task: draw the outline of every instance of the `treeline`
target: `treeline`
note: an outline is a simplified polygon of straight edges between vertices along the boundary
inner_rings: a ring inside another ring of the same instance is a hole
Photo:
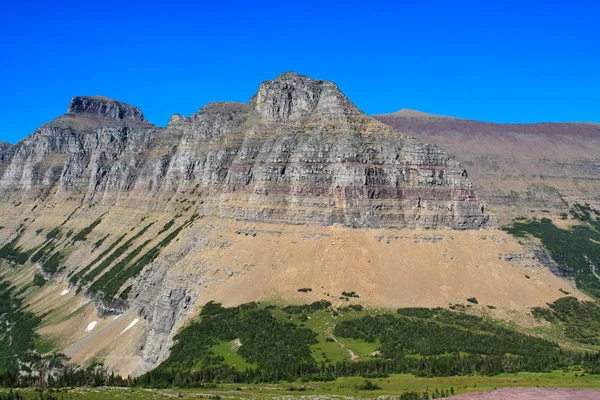
[[[50,366],[43,370],[36,371],[36,374],[27,374],[17,371],[8,371],[0,373],[0,387],[11,388],[38,387],[58,388],[67,387],[81,387],[85,386],[89,387],[108,386],[134,386],[136,382],[133,378],[124,378],[116,374],[99,363],[94,363],[85,369],[61,364]]]
[[[268,371],[269,376],[284,378],[292,373],[291,369],[305,364],[310,365],[314,363],[310,346],[317,343],[316,334],[309,329],[298,326],[292,323],[277,320],[268,309],[260,308],[254,303],[232,308],[224,308],[219,304],[210,302],[205,305],[200,314],[200,320],[191,324],[175,336],[176,343],[172,348],[170,356],[158,369],[164,371],[182,371],[196,368],[210,370],[219,371],[224,358],[213,353],[210,348],[220,343],[238,339],[242,345],[237,352],[249,362],[258,365],[261,370]]]
[[[22,310],[22,300],[13,295],[14,287],[12,287],[8,281],[0,281],[0,374],[7,372],[20,370],[20,359],[33,360],[36,356],[33,352],[34,346],[35,332],[35,328],[41,320],[38,316]]]
[[[383,378],[395,373],[409,373],[421,377],[436,377],[464,375],[495,375],[501,373],[513,373],[521,371],[536,372],[547,372],[573,365],[585,366],[589,374],[599,370],[600,358],[595,354],[562,352],[549,359],[543,356],[533,359],[527,359],[509,356],[462,355],[456,354],[411,358],[407,357],[393,360],[376,359],[365,361],[344,361],[328,364],[324,363],[298,364],[278,373],[270,369],[251,368],[241,371],[232,366],[221,365],[195,369],[158,368],[136,379],[136,384],[154,388],[182,387],[187,388],[200,388],[213,383],[252,383],[288,381],[332,381],[339,377],[358,376],[369,378]]]
[[[381,353],[384,358],[393,359],[401,358],[407,355],[418,355],[425,356],[458,353],[489,355],[501,355],[508,354],[520,356],[536,356],[541,353],[554,355],[558,350],[558,345],[543,339],[519,333],[488,322],[479,317],[457,313],[442,309],[400,309],[397,316],[390,314],[370,316],[341,322],[334,328],[334,335],[371,342],[381,341]]]
[[[537,318],[542,318],[552,323],[563,325],[565,336],[581,343],[596,345],[600,344],[599,336],[600,330],[600,307],[597,303],[590,301],[580,301],[576,298],[572,297],[565,297],[557,300],[554,303],[548,304],[549,308],[536,307],[532,309],[532,314]]]
[[[394,373],[410,373],[418,376],[433,377],[476,374],[490,375],[523,371],[544,372],[576,365],[584,366],[590,372],[600,371],[600,355],[596,353],[565,351],[552,342],[513,331],[478,317],[457,313],[442,309],[400,309],[397,314],[369,316],[341,322],[334,328],[334,335],[372,342],[379,341],[381,357],[358,361],[343,361],[334,363],[316,362],[311,355],[310,346],[316,343],[314,332],[294,323],[277,320],[271,312],[274,307],[260,308],[255,303],[233,308],[223,308],[219,304],[209,303],[201,313],[200,320],[193,323],[176,336],[176,343],[168,360],[154,370],[136,380],[140,385],[160,388],[171,387],[199,387],[216,382],[247,383],[290,381],[326,381],[345,376],[360,376],[368,378],[384,377]],[[237,339],[242,343],[237,353],[258,367],[242,369],[224,364],[224,358],[213,353],[211,349],[215,345]],[[323,303],[319,302],[305,307],[302,311],[311,312],[322,307]]]
[[[512,227],[502,229],[517,237],[525,237],[531,235],[540,240],[550,252],[554,261],[558,263],[561,271],[564,275],[574,279],[578,288],[597,299],[600,299],[600,281],[597,277],[594,270],[600,263],[600,221],[600,211],[588,205],[575,204],[570,213],[572,217],[585,223],[581,225],[575,225],[568,229],[562,229],[553,224],[551,220],[546,218],[531,221],[515,222]]]
[[[140,386],[158,388],[180,387],[185,388],[209,387],[217,383],[251,383],[291,381],[332,381],[339,377],[360,376],[368,379],[386,377],[394,373],[407,373],[423,377],[435,377],[465,375],[493,375],[501,373],[532,372],[545,372],[581,365],[587,373],[600,373],[600,353],[564,350],[552,342],[510,330],[496,323],[482,318],[441,309],[425,309],[419,308],[401,309],[395,314],[368,315],[339,322],[333,330],[334,336],[379,343],[378,356],[358,361],[318,362],[313,358],[311,346],[318,344],[316,333],[299,322],[305,314],[314,312],[335,313],[322,302],[317,302],[299,309],[278,309],[274,306],[263,307],[254,302],[229,309],[210,301],[202,310],[198,319],[186,327],[176,336],[169,358],[155,369],[136,379],[123,379],[97,363],[83,370],[64,365],[67,360],[59,355],[40,357],[33,352],[24,351],[18,365],[0,372],[0,386],[9,387],[38,386],[56,387],[97,386]],[[246,367],[227,365],[223,356],[216,351],[219,345],[230,342],[238,344],[237,352],[247,363]],[[571,300],[564,300],[551,310],[557,314],[556,318],[577,306]],[[14,309],[12,304],[4,304],[4,310]],[[33,336],[29,336],[26,347],[30,348]],[[31,360],[23,360],[23,354],[31,356]]]

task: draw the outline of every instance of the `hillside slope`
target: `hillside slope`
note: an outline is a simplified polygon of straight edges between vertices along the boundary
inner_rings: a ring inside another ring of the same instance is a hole
[[[439,116],[406,110],[401,110],[397,113],[374,115],[376,119],[403,133],[411,135],[424,142],[439,146],[461,161],[481,198],[506,222],[517,216],[546,209],[556,214],[567,213],[569,204],[576,202],[598,205],[600,200],[600,125],[589,123],[500,124]]]
[[[249,103],[211,103],[189,117],[174,115],[167,127],[157,127],[148,122],[139,108],[101,97],[75,97],[64,115],[43,126],[21,142],[7,148],[0,158],[0,259],[0,277],[15,284],[29,309],[43,318],[38,330],[42,338],[39,351],[60,350],[80,364],[99,359],[122,374],[138,374],[154,367],[168,356],[174,334],[210,299],[234,306],[250,301],[305,303],[325,298],[343,305],[342,292],[354,291],[360,295],[358,302],[370,307],[445,306],[475,297],[483,302],[475,308],[505,318],[524,318],[529,309],[560,298],[565,290],[585,298],[567,282],[553,275],[540,261],[538,249],[526,248],[498,229],[498,221],[478,198],[464,168],[438,147],[410,138],[365,115],[332,83],[287,72],[261,84]],[[314,289],[310,293],[297,292],[302,288]]]

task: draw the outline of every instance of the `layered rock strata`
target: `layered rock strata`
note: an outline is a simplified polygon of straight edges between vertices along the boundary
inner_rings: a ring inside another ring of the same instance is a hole
[[[294,73],[286,73],[271,81],[265,81],[248,103],[211,103],[190,116],[173,115],[167,127],[158,127],[147,122],[139,108],[101,97],[74,97],[66,114],[40,127],[17,145],[0,147],[0,212],[6,222],[0,233],[0,245],[10,244],[11,255],[4,261],[11,267],[26,258],[36,272],[41,270],[45,277],[76,287],[97,304],[96,317],[119,314],[131,307],[144,317],[145,332],[136,351],[141,358],[139,373],[148,370],[166,357],[174,334],[202,301],[202,293],[220,282],[216,277],[252,276],[254,265],[263,275],[277,267],[280,274],[288,266],[278,263],[277,251],[263,242],[260,257],[250,250],[247,259],[255,259],[253,266],[242,260],[228,264],[236,255],[224,255],[235,237],[255,237],[258,232],[251,227],[260,225],[264,236],[278,237],[282,226],[306,229],[289,244],[305,250],[290,269],[327,268],[310,258],[316,250],[310,236],[313,227],[322,229],[367,228],[484,230],[497,228],[497,221],[479,200],[464,168],[436,146],[428,145],[396,131],[362,113],[332,82],[317,80]],[[278,284],[265,278],[259,286],[263,291],[239,297],[239,301],[257,300]],[[78,340],[65,351],[76,356],[82,354]],[[355,267],[370,275],[370,260]],[[298,246],[296,239],[308,242]]]
[[[550,211],[554,214],[567,213],[569,204],[580,203],[600,204],[600,125],[591,123],[547,123],[525,124],[499,124],[426,114],[410,110],[402,110],[392,114],[374,115],[375,118],[399,131],[415,136],[419,140],[440,146],[452,156],[458,158],[467,170],[480,198],[492,207],[497,215],[507,223],[516,216],[529,215],[532,210],[539,212]]]
[[[32,135],[15,146],[10,157],[2,161],[5,169],[0,181],[3,197],[9,194],[47,197],[66,195],[80,195],[88,202],[110,203],[131,200],[149,207],[160,208],[176,193],[194,192],[205,200],[199,211],[204,214],[251,221],[303,224],[341,224],[354,227],[370,227],[479,229],[497,226],[478,200],[463,168],[440,149],[396,132],[368,117],[354,106],[332,82],[316,80],[293,73],[287,73],[261,85],[249,104],[229,103],[211,103],[190,117],[173,116],[167,128],[159,128],[147,123],[141,111],[135,107],[99,97],[75,97],[71,103],[67,114],[41,127]]]

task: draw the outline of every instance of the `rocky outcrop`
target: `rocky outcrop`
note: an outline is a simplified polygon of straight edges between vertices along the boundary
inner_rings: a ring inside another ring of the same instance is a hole
[[[10,147],[11,147],[10,143],[2,141],[0,141],[0,156]]]
[[[11,158],[11,149],[12,147],[10,143],[2,141],[0,141],[0,176],[2,176],[8,160]]]
[[[436,229],[480,230],[497,228],[497,221],[479,200],[464,168],[437,146],[428,145],[396,131],[364,114],[332,83],[292,73],[285,73],[273,80],[263,82],[248,104],[223,102],[208,104],[190,116],[173,115],[167,127],[157,127],[147,122],[138,108],[112,100],[94,97],[75,97],[66,114],[38,128],[32,135],[1,153],[0,199],[12,213],[21,201],[28,205],[21,220],[33,226],[24,229],[35,248],[50,248],[66,257],[56,274],[64,279],[76,277],[84,268],[103,268],[87,280],[74,281],[84,293],[94,297],[100,317],[120,313],[132,306],[145,318],[146,335],[140,353],[144,363],[140,372],[152,367],[166,357],[175,331],[185,322],[207,284],[209,263],[213,272],[228,267],[215,259],[192,265],[186,255],[229,246],[216,231],[206,243],[200,233],[189,231],[194,222],[201,226],[203,218],[239,224],[338,225],[355,228]],[[73,212],[51,215],[56,205],[77,203],[77,216],[87,221],[70,229],[61,240],[42,239]],[[82,230],[100,217],[114,225],[90,242],[71,242],[68,235]],[[135,237],[146,216],[153,229]],[[41,228],[30,213],[39,205],[37,218],[51,221]],[[121,252],[107,246],[122,237]],[[98,288],[91,291],[90,286],[108,276]],[[92,256],[83,249],[95,250],[98,245],[102,248]],[[81,259],[71,262],[71,254],[78,254]],[[111,296],[101,291],[110,286]],[[135,264],[145,256],[148,263]],[[102,265],[109,258],[114,261],[109,265]],[[93,263],[97,256],[105,261]]]
[[[125,120],[145,122],[146,120],[142,112],[139,108],[124,103],[100,96],[76,96],[71,101],[68,108],[68,114],[84,114],[110,118],[120,120]]]
[[[288,72],[281,75],[273,81],[265,81],[259,88],[257,93],[251,100],[252,107],[266,121],[280,122],[299,121],[305,120],[310,117],[317,118],[322,121],[346,121],[350,117],[362,114],[337,87],[333,82],[317,80],[292,72]]]
[[[11,193],[18,191],[55,195],[79,193],[89,202],[140,201],[154,208],[160,207],[175,194],[195,189],[205,197],[200,213],[249,221],[300,224],[340,224],[355,227],[440,228],[465,229],[495,228],[496,224],[479,202],[463,168],[440,149],[396,132],[368,117],[354,106],[332,82],[316,80],[294,73],[286,73],[261,85],[249,104],[231,103],[211,103],[189,117],[173,116],[168,127],[158,128],[147,124],[138,108],[104,98],[78,97],[73,99],[67,115],[43,126],[22,142],[10,161],[0,181],[0,187]]]

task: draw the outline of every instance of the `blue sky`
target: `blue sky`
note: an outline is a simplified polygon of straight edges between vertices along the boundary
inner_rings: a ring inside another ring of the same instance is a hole
[[[248,101],[262,81],[291,70],[316,78],[332,80],[362,109],[369,114],[391,112],[404,107],[434,113],[498,122],[572,121],[600,121],[600,6],[597,1],[514,0],[498,1],[301,1],[257,1],[177,2],[99,1],[5,1],[0,21],[2,61],[0,65],[0,139],[14,143],[33,132],[36,127],[64,113],[73,95],[105,95],[140,107],[151,122],[164,126],[172,113],[190,114],[210,101]]]

